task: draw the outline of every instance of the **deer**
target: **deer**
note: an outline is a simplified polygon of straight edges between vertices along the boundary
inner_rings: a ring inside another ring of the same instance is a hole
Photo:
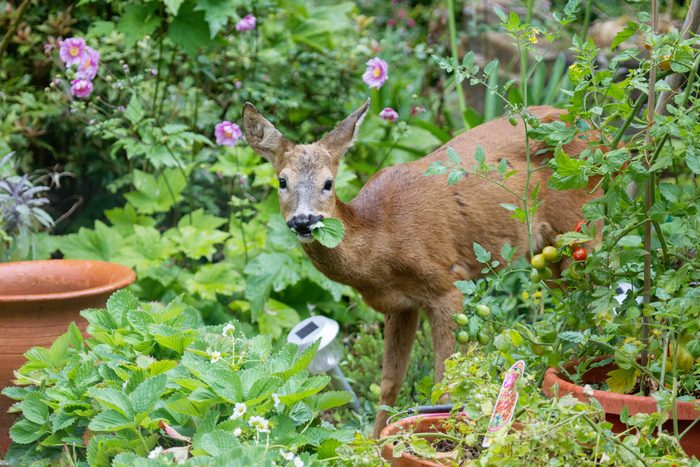
[[[503,117],[465,131],[423,158],[382,169],[370,178],[351,202],[345,204],[335,195],[334,184],[340,161],[356,140],[361,124],[369,109],[369,99],[319,140],[311,144],[296,144],[286,138],[249,102],[243,108],[243,133],[253,150],[273,165],[279,180],[278,194],[281,213],[314,266],[327,277],[357,290],[367,305],[384,315],[384,350],[381,369],[380,404],[393,407],[405,376],[422,309],[427,316],[433,341],[435,381],[442,380],[445,360],[454,353],[456,346],[454,314],[462,312],[463,296],[454,285],[455,281],[477,279],[483,267],[476,260],[473,245],[476,241],[502,261],[498,254],[506,241],[523,255],[529,251],[526,226],[500,205],[517,199],[505,189],[479,177],[468,175],[450,186],[444,177],[424,175],[431,163],[447,160],[446,151],[451,145],[461,157],[472,156],[479,144],[486,152],[486,164],[497,164],[503,158],[515,173],[503,183],[516,193],[524,193],[526,181],[526,132],[522,121],[515,126]],[[531,230],[534,247],[537,251],[554,240],[556,235],[570,230],[582,218],[581,207],[597,195],[586,190],[555,191],[546,187],[551,171],[545,164],[551,154],[542,142],[530,141],[533,165],[545,167],[532,173],[529,185],[539,184],[541,205],[533,218]],[[312,226],[326,218],[337,218],[345,225],[345,235],[336,248],[326,248],[312,237]],[[564,111],[546,106],[527,108],[530,114],[544,122],[559,119]],[[563,148],[569,155],[577,155],[587,147],[587,141],[575,139]],[[373,436],[377,437],[387,423],[388,413],[380,411],[376,415]]]

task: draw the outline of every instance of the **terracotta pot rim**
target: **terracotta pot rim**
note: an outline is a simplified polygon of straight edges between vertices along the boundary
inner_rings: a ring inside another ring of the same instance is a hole
[[[115,274],[105,284],[88,288],[65,292],[35,294],[5,295],[0,294],[0,304],[14,302],[41,302],[45,301],[71,299],[85,297],[89,297],[114,291],[125,287],[134,282],[136,278],[135,272],[128,267],[117,263],[93,260],[55,259],[51,260],[21,261],[16,262],[0,263],[0,274],[5,270],[12,271],[13,268],[31,263],[35,265],[43,266],[64,268],[66,267],[89,264],[106,266],[113,270]]]
[[[592,397],[603,403],[604,400],[617,400],[622,403],[618,405],[627,405],[628,402],[637,407],[644,408],[643,412],[656,412],[657,400],[650,396],[644,396],[615,393],[615,392],[593,389],[593,393]],[[559,389],[559,394],[572,394],[583,397],[584,386],[573,383],[560,375],[560,369],[551,367],[545,371],[543,383],[543,390],[547,396],[552,397],[550,390],[555,383]],[[700,399],[693,401],[676,401],[679,419],[689,420],[693,420],[700,417]],[[573,370],[579,363],[589,360],[596,362],[608,359],[614,359],[612,355],[575,359],[566,363],[563,367],[568,370]],[[617,415],[620,414],[621,409],[614,409],[603,404],[605,412]],[[641,412],[638,410],[630,411],[630,415]],[[615,365],[613,361],[610,365]]]

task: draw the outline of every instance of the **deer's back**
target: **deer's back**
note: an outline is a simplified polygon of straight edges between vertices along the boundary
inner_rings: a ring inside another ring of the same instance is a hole
[[[453,281],[479,276],[482,266],[475,259],[473,245],[476,241],[498,258],[503,244],[507,242],[523,255],[529,251],[525,224],[512,218],[512,213],[501,204],[523,205],[509,190],[522,196],[526,182],[526,147],[524,127],[521,123],[514,127],[503,118],[483,124],[463,133],[422,159],[384,169],[373,177],[350,204],[351,209],[375,223],[373,245],[383,245],[378,255],[369,254],[364,260],[371,262],[372,256],[382,261],[382,253],[390,252],[389,259],[393,284],[421,297],[427,292],[437,296],[452,288]],[[581,216],[581,206],[592,197],[584,191],[553,191],[545,188],[551,171],[546,168],[532,173],[530,186],[540,185],[539,198],[542,202],[533,224],[534,245],[537,250],[550,242],[556,234],[572,229]],[[447,147],[453,147],[462,159],[462,167],[471,171],[475,163],[473,157],[478,145],[484,149],[487,163],[495,166],[503,158],[515,174],[504,181],[496,171],[485,176],[505,185],[506,189],[471,172],[454,185],[448,185],[446,176],[424,176],[431,162],[447,160]],[[544,121],[555,119],[562,111],[549,107],[534,107],[529,110]],[[541,143],[531,142],[532,167],[543,166],[549,154],[534,155],[543,147]],[[564,147],[569,154],[577,154],[586,147],[586,142],[577,140]]]

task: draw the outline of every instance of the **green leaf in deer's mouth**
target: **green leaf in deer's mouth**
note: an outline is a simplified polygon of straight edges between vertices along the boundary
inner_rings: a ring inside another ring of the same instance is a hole
[[[317,223],[312,229],[312,234],[314,238],[327,248],[334,248],[338,246],[342,240],[344,235],[344,225],[340,220],[333,218],[328,218]]]

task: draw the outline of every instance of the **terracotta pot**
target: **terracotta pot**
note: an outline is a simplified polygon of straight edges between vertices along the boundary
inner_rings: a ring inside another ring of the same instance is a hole
[[[443,424],[450,418],[450,414],[442,413],[412,416],[402,419],[389,425],[381,431],[380,438],[396,435],[404,431],[422,433],[433,433],[444,432]],[[401,457],[393,457],[393,445],[387,444],[382,447],[382,457],[391,464],[392,467],[412,467],[416,466],[439,467],[444,467],[444,465],[431,460],[422,459],[412,454],[404,452]]]
[[[625,406],[630,415],[656,412],[657,408],[656,400],[652,397],[630,395],[598,390],[593,390],[593,396],[601,405],[606,413],[606,420],[613,424],[613,430],[618,433],[625,431],[626,425],[620,421],[619,415]],[[557,384],[559,397],[569,393],[581,401],[588,401],[588,397],[583,394],[583,386],[574,384],[560,375],[555,368],[549,368],[544,375],[543,390],[549,397],[553,396],[553,385]],[[682,433],[693,421],[700,417],[700,399],[693,402],[677,402],[676,407],[679,429]],[[700,421],[682,438],[680,443],[688,455],[700,458]],[[603,366],[589,369],[582,377],[583,384],[601,384],[607,377],[609,372],[617,368],[614,362]],[[573,361],[563,366],[567,373],[574,373],[579,361]],[[663,425],[664,430],[673,433],[673,426],[671,420]],[[613,357],[605,356],[594,358],[596,362]]]
[[[48,260],[4,263],[0,263],[0,388],[11,385],[14,371],[24,363],[23,353],[33,346],[49,346],[55,338],[65,333],[68,325],[73,321],[84,331],[88,323],[78,314],[83,309],[104,307],[108,298],[113,292],[130,284],[135,280],[135,273],[125,266],[101,261],[67,260]],[[10,443],[8,432],[14,417],[6,413],[12,401],[0,395],[0,459]]]

